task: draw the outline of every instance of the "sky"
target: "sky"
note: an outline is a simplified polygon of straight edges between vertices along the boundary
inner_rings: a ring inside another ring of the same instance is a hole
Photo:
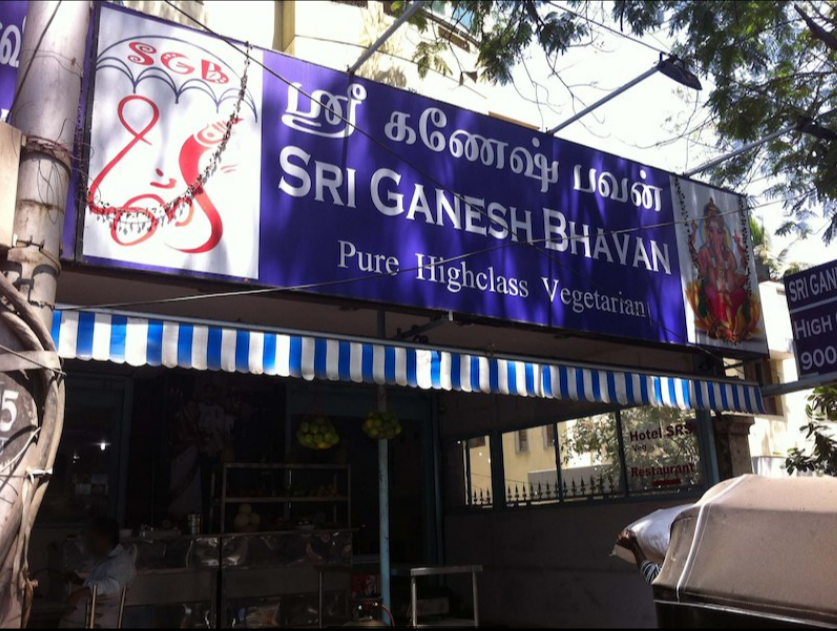
[[[678,173],[699,166],[725,152],[715,148],[717,139],[709,128],[689,139],[681,136],[683,129],[697,124],[707,116],[705,107],[711,83],[703,76],[704,91],[699,92],[688,89],[657,73],[560,132],[559,137],[593,147],[649,165]],[[641,74],[658,61],[659,53],[637,42],[591,25],[594,44],[573,49],[558,59],[555,69],[561,77],[556,78],[540,51],[532,49],[525,66],[515,71],[515,87],[499,90],[502,107],[517,111],[520,119],[520,94],[534,101],[536,91],[532,80],[543,85],[537,91],[541,106],[527,104],[527,116],[530,121],[548,128],[556,126],[574,113]],[[773,251],[789,248],[787,261],[797,261],[813,265],[837,259],[837,243],[826,246],[817,234],[803,241],[772,236]],[[761,196],[754,214],[773,234],[785,220],[782,203],[761,206],[771,200]],[[641,39],[656,49],[669,50],[670,41],[664,32]],[[763,179],[741,193],[759,196],[772,181]],[[821,231],[827,223],[821,219],[811,222],[813,229]],[[573,101],[563,83],[572,86],[577,100]]]

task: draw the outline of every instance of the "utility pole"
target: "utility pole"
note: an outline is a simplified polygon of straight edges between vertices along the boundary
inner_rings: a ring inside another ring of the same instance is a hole
[[[29,580],[27,558],[29,535],[48,483],[62,431],[64,407],[64,385],[50,331],[60,269],[60,247],[76,131],[90,3],[53,0],[29,3],[25,33],[22,42],[15,98],[9,122],[28,138],[21,152],[13,241],[4,256],[0,256],[0,293],[5,301],[0,312],[0,497],[0,628],[21,627],[26,621],[34,584]]]

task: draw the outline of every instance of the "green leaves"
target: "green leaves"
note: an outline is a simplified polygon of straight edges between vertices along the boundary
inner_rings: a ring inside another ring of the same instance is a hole
[[[433,69],[445,76],[449,76],[452,71],[441,55],[442,52],[447,48],[447,44],[442,41],[436,41],[430,42],[422,41],[416,47],[414,58],[418,68],[419,76],[425,78],[429,70]]]
[[[578,42],[589,33],[589,26],[583,21],[555,7],[552,2],[527,0],[518,2],[510,1],[491,2],[468,0],[432,3],[432,15],[437,17],[443,14],[451,16],[450,25],[470,33],[478,42],[478,64],[483,74],[488,80],[506,84],[512,81],[511,71],[523,58],[533,41],[549,55],[564,53],[569,46]],[[413,58],[419,65],[420,72],[424,73],[442,63],[438,58],[447,45],[446,29],[428,29],[428,11],[421,11],[410,21],[426,33],[435,30],[434,42],[420,44]],[[392,5],[395,12],[400,13],[407,3],[396,2]]]
[[[711,79],[715,86],[708,103],[723,143],[749,142],[760,139],[795,122],[801,116],[815,116],[837,108],[837,67],[834,56],[822,45],[818,45],[791,2],[775,1],[670,1],[657,3],[656,10],[646,6],[644,2],[615,3],[614,17],[622,4],[630,5],[623,11],[636,33],[662,26],[668,19],[670,34],[677,39],[677,50]],[[795,132],[718,167],[711,175],[714,182],[734,186],[744,185],[753,173],[779,177],[779,184],[770,191],[772,198],[784,200],[788,218],[782,232],[805,235],[809,232],[808,223],[814,209],[832,220],[824,235],[826,242],[837,236],[837,150],[822,145],[816,152],[810,137]],[[825,2],[808,2],[824,14],[834,15],[834,7]],[[830,120],[831,129],[837,129],[837,116]]]
[[[837,441],[831,428],[824,424],[837,422],[837,386],[826,386],[814,390],[813,394],[809,397],[806,409],[810,422],[801,428],[808,440],[814,439],[810,453],[794,448],[789,451],[786,461],[786,468],[789,473],[800,472],[813,473],[817,475],[837,476]]]
[[[548,55],[565,52],[570,44],[587,34],[586,24],[578,22],[572,15],[553,12],[546,15],[536,23],[536,33],[539,44]]]
[[[763,223],[758,222],[754,217],[750,217],[750,232],[753,244],[753,251],[756,258],[757,268],[762,265],[767,272],[770,280],[778,281],[794,263],[786,266],[785,261],[789,252],[788,247],[778,252],[774,251],[770,234],[766,229]],[[761,275],[758,280],[762,280]]]

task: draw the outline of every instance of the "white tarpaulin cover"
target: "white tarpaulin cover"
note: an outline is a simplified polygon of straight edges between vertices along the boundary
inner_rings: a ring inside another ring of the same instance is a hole
[[[831,626],[837,625],[837,478],[799,478],[769,479],[748,474],[715,486],[693,507],[683,512],[672,525],[671,543],[662,572],[654,585],[658,601],[700,604]]]
[[[638,543],[646,557],[655,563],[662,564],[670,544],[670,530],[675,519],[684,511],[692,506],[692,503],[658,510],[630,524],[627,528],[635,533]],[[630,563],[635,563],[634,553],[621,546],[615,545],[612,554]]]

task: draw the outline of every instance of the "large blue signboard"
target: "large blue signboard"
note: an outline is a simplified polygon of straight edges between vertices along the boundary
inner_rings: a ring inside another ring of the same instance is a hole
[[[83,240],[81,259],[88,263],[185,274],[197,274],[395,305],[404,305],[666,343],[712,345],[761,352],[765,346],[746,219],[740,196],[674,177],[668,173],[407,92],[271,52],[251,50],[251,64],[226,43],[203,34],[104,5],[93,54],[88,203],[78,228]],[[209,167],[211,173],[203,185],[196,179]]]
[[[13,101],[20,56],[23,32],[25,27],[25,21],[28,5],[28,1],[18,0],[4,0],[0,5],[0,119],[5,121]]]
[[[796,357],[800,377],[820,375],[837,375],[837,260],[784,278],[796,350]]]

